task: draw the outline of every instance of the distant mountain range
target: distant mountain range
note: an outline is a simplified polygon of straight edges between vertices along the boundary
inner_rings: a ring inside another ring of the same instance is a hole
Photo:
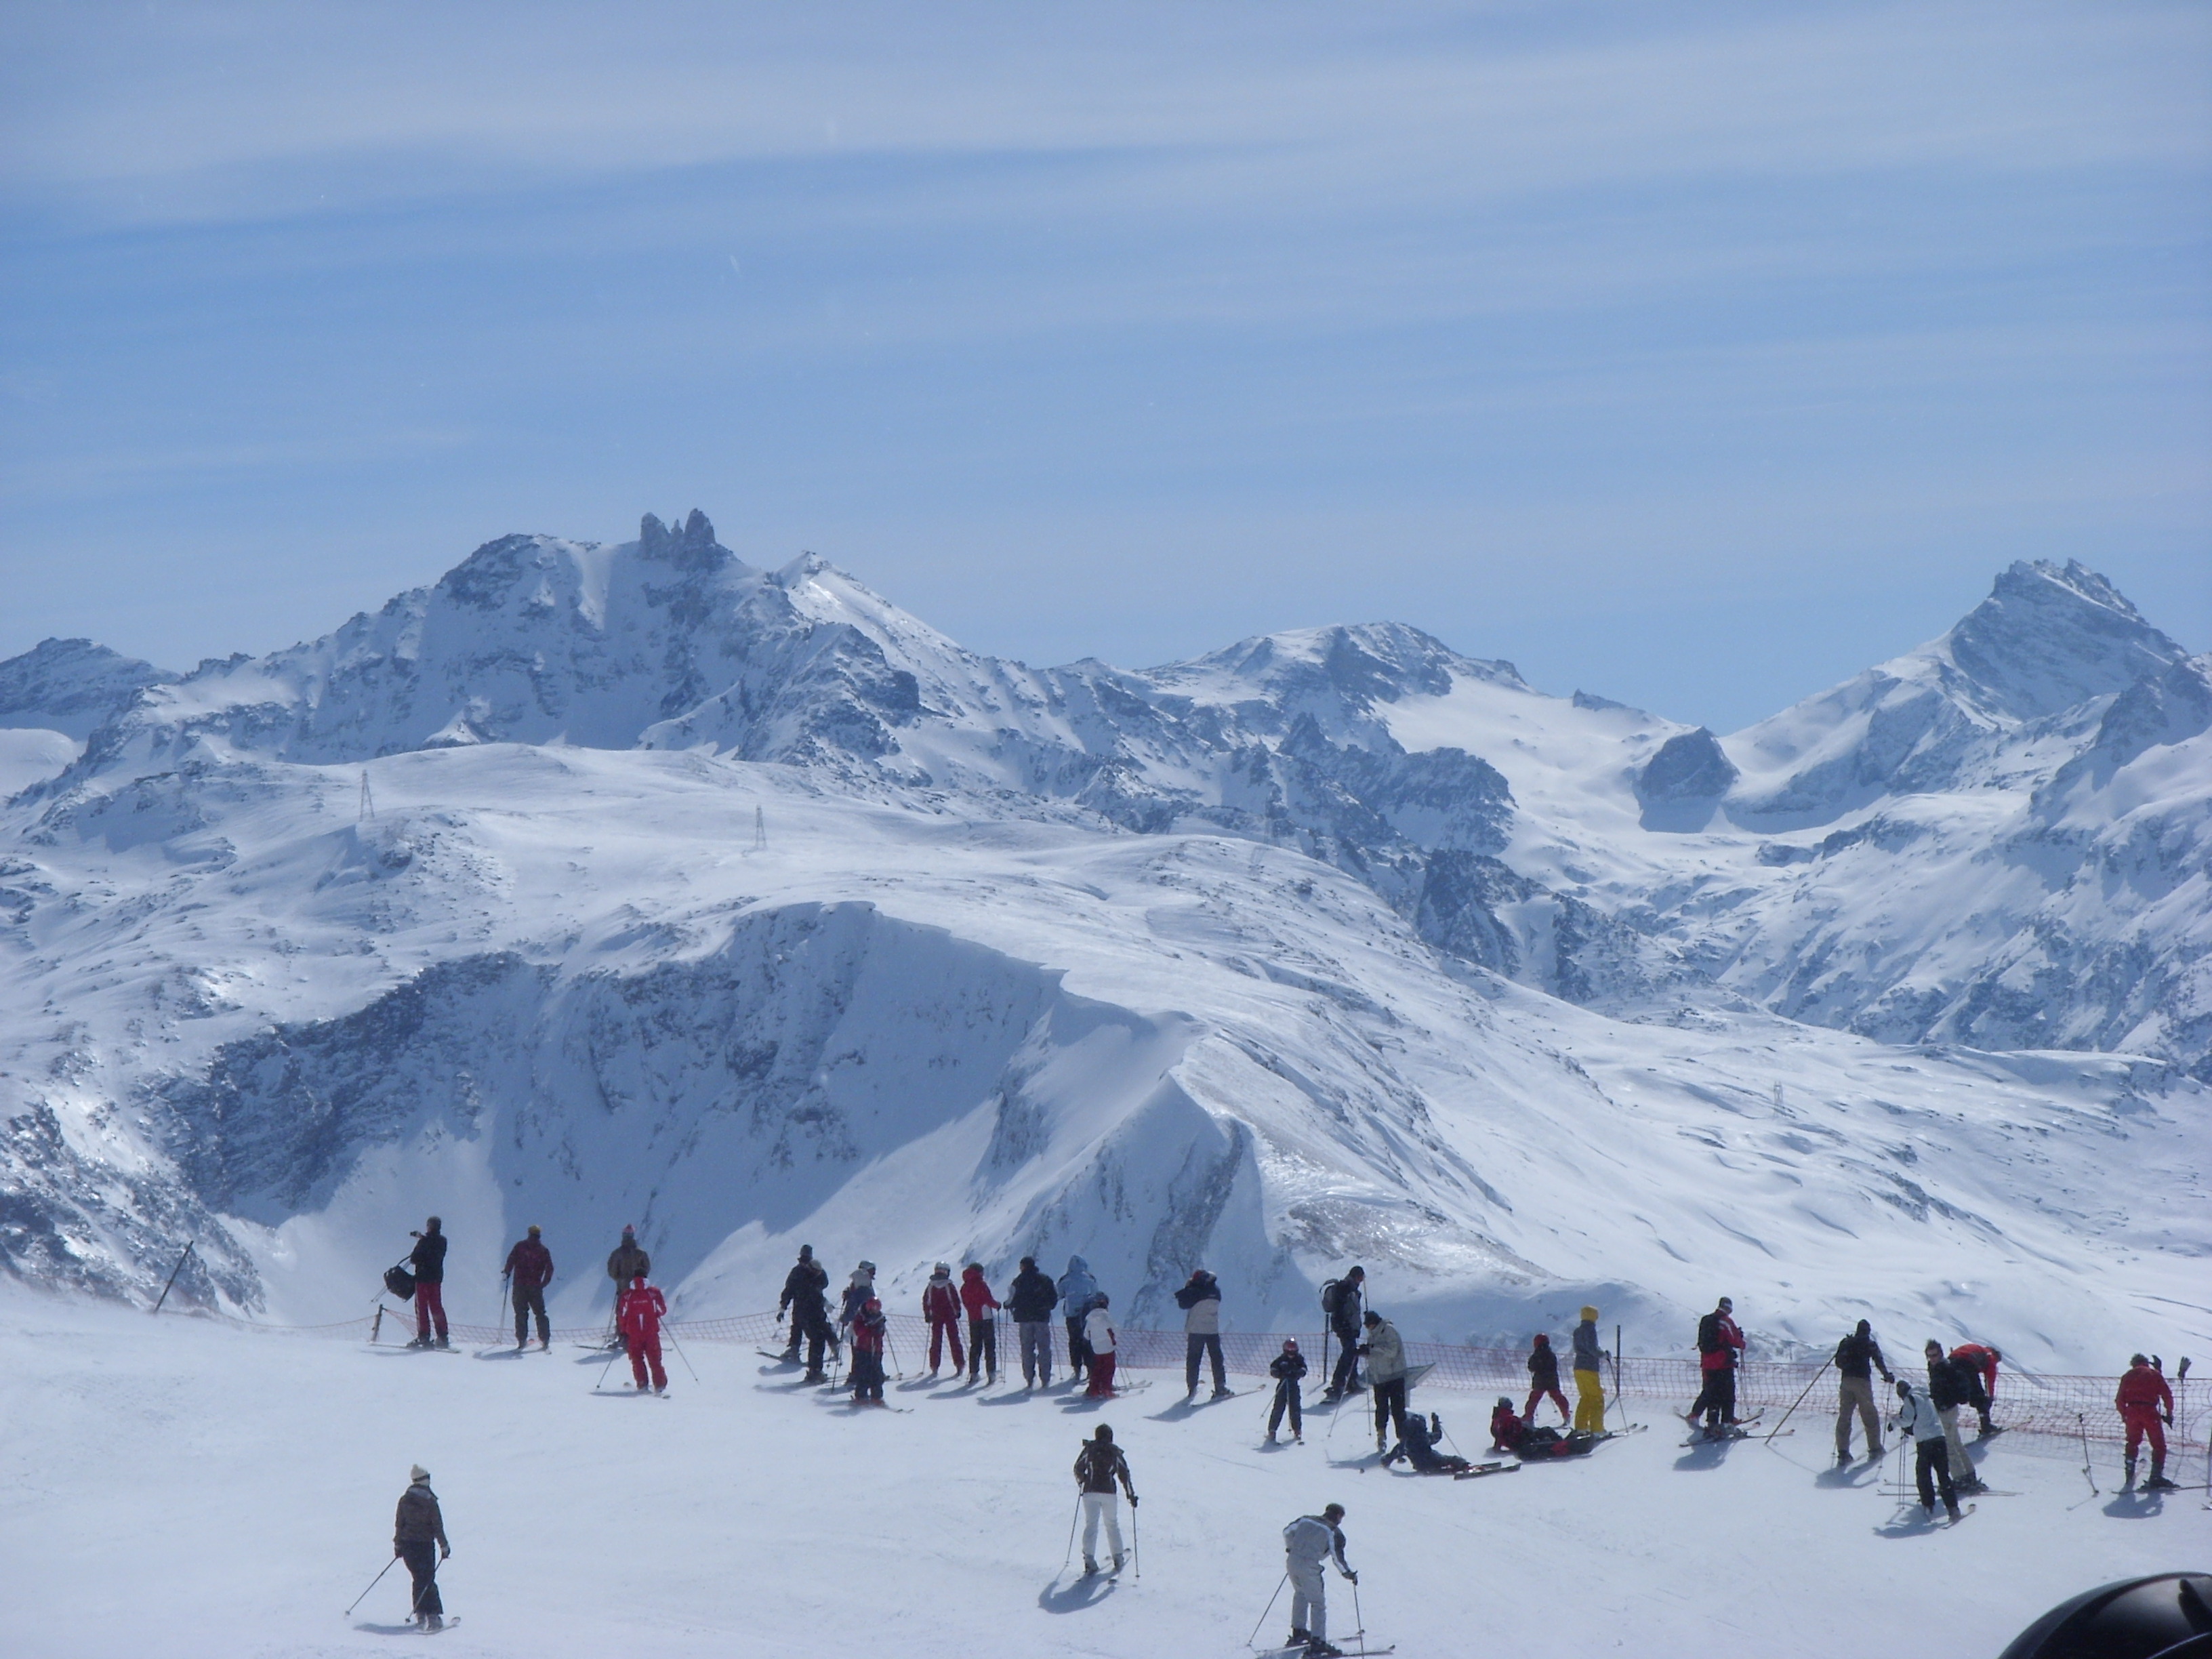
[[[1455,1089],[1514,1095],[1534,1145],[1555,1089],[1602,1097],[1590,1133],[1636,1112],[1541,1027],[1567,1018],[1600,1048],[1682,1055],[1683,1033],[1800,1051],[1796,1060],[1735,1060],[1728,1084],[1779,1124],[1794,1087],[1882,1051],[1976,1050],[1936,1091],[2094,1109],[2206,1144],[2197,1091],[2212,1079],[2212,656],[2191,656],[2081,565],[2015,564],[1947,635],[1724,737],[1581,692],[1561,699],[1400,623],[1298,630],[1144,672],[1088,661],[1044,671],[968,652],[812,555],[768,571],[739,560],[699,513],[617,547],[514,535],[316,641],[173,674],[80,641],[47,641],[0,672],[0,923],[11,996],[0,1018],[0,1113],[9,1117],[1,1248],[19,1273],[118,1289],[143,1283],[177,1231],[210,1231],[208,1295],[255,1306],[317,1249],[362,1271],[334,1217],[429,1157],[424,1135],[494,1168],[490,1125],[526,1166],[453,1198],[480,1207],[553,1180],[583,1218],[599,1167],[640,1205],[690,1191],[670,1236],[697,1298],[878,1182],[888,1203],[993,1100],[984,1162],[947,1152],[963,1237],[1001,1253],[1054,1224],[1149,1287],[1249,1204],[1231,1255],[1291,1314],[1321,1260],[1349,1249],[1401,1255],[1448,1331],[1587,1286],[1654,1310],[1674,1305],[1645,1237],[1615,1269],[1561,1246],[1565,1218],[1509,1198]],[[691,1152],[651,1164],[584,1152],[588,1122],[634,1104]],[[873,1009],[849,1052],[886,1091],[866,1109],[811,1106],[854,998]],[[1395,998],[1430,1000],[1416,1046],[1462,1084],[1416,1083],[1389,1064]],[[1298,1064],[1237,1022],[1254,986],[1297,1006]],[[1066,1071],[1103,1019],[1143,1061],[1091,1089]],[[785,972],[799,939],[844,962],[799,1012]],[[1223,884],[1206,902],[1158,903],[1164,870],[1194,858]],[[1093,1235],[1120,1205],[1145,1244],[1132,1255]],[[1223,1042],[1253,1077],[1192,1086]],[[1097,1183],[1141,1165],[1147,1198],[1102,1198]],[[1534,1189],[1557,1196],[1589,1176],[1569,1159]],[[749,860],[755,807],[776,821],[769,854]],[[819,858],[785,840],[793,815],[817,823]],[[2027,1216],[2057,1202],[2038,1186],[2005,1200]],[[1425,1215],[1432,1248],[1379,1220]],[[948,1019],[967,1036],[930,1061]]]

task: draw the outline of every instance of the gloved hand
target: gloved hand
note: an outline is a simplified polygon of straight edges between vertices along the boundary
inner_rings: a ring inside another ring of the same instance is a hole
[[[1355,1585],[1358,1583],[1358,1576],[1356,1571],[1347,1571],[1344,1576]]]
[[[1129,1493],[1129,1501],[1133,1510],[1138,1507],[1139,1500],[1134,1493]]]
[[[450,1559],[452,1552],[449,1546],[441,1545],[441,1561]]]
[[[404,1556],[404,1547],[395,1540],[394,1547],[394,1559],[398,1559]]]

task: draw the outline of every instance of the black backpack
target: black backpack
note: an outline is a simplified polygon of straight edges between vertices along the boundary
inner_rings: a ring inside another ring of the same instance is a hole
[[[1329,1279],[1321,1288],[1320,1298],[1322,1310],[1324,1315],[1333,1319],[1338,1313],[1341,1305],[1344,1285],[1342,1279]]]
[[[387,1269],[383,1277],[384,1285],[392,1294],[404,1301],[413,1298],[416,1286],[416,1279],[410,1270],[408,1262],[404,1261]]]

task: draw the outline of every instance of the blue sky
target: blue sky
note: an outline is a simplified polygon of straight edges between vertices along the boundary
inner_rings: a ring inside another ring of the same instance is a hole
[[[728,545],[763,563],[813,549],[970,646],[1043,664],[1091,654],[1140,666],[1275,628],[1394,617],[1563,693],[1577,686],[1728,730],[1942,630],[2014,557],[2083,558],[2192,649],[2212,647],[2212,18],[2203,5],[1914,5],[329,6],[278,6],[12,5],[0,22],[0,655],[80,633],[173,665],[316,635],[513,529],[622,540],[643,511],[707,510]]]

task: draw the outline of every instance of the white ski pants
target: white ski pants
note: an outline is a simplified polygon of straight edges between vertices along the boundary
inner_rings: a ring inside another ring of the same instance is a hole
[[[1314,1638],[1326,1639],[1326,1593],[1323,1562],[1288,1559],[1285,1569],[1291,1586],[1291,1619],[1293,1628],[1303,1630]]]
[[[1097,1560],[1096,1542],[1102,1521],[1106,1533],[1109,1552],[1112,1556],[1119,1557],[1124,1553],[1121,1534],[1118,1521],[1118,1501],[1116,1493],[1085,1492],[1080,1494],[1083,1514],[1082,1551],[1086,1562]]]
[[[1948,1407],[1938,1410],[1937,1414],[1942,1426],[1948,1453],[1951,1472],[1955,1481],[1971,1481],[1976,1478],[1974,1466],[1968,1457],[1958,1428],[1959,1407]]]

